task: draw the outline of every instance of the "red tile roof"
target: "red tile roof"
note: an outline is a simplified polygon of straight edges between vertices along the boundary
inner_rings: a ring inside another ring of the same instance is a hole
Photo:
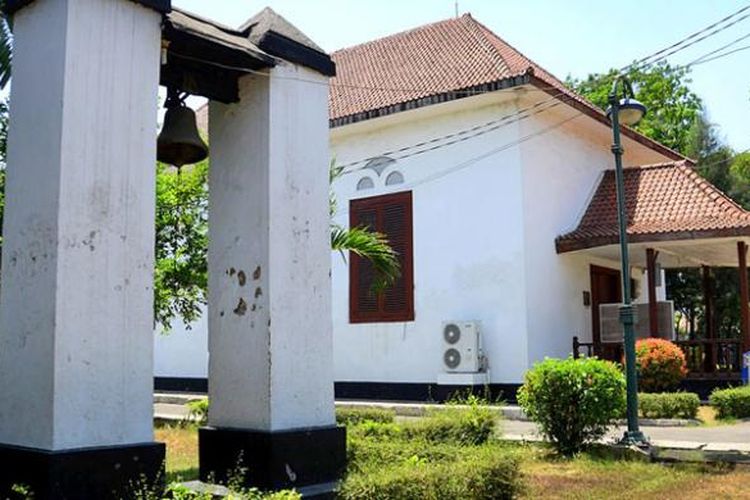
[[[628,234],[630,242],[641,242],[739,236],[750,236],[750,214],[682,161],[630,168],[625,169],[626,208],[628,216]],[[558,253],[619,243],[619,239],[616,200],[616,192],[614,171],[610,170],[605,173],[577,228],[573,231],[557,238],[556,245]]]
[[[606,116],[602,110],[570,90],[560,81],[477,21],[469,13],[458,18],[441,21],[334,52],[331,56],[337,67],[337,74],[331,81],[329,103],[331,126],[337,126],[488,91],[525,84],[531,84],[566,102],[599,121],[608,124]],[[686,158],[662,145],[628,129],[622,133],[673,159],[681,160]]]

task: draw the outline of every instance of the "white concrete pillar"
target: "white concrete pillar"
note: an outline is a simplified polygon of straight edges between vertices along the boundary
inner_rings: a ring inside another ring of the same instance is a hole
[[[164,447],[153,444],[152,389],[154,224],[157,99],[160,65],[161,13],[131,0],[37,0],[14,14],[14,51],[0,305],[0,463],[25,459],[14,454],[14,447],[49,457],[60,474],[75,474],[72,456],[81,457],[81,449],[95,447],[112,456],[113,448],[126,450],[131,458],[117,470],[126,474],[134,459],[159,461]],[[97,497],[96,489],[65,489],[87,481],[68,479],[71,484],[44,485],[44,471],[29,469],[40,489],[34,498],[47,498],[44,487],[71,498]],[[92,478],[109,462],[101,457],[88,464]],[[8,475],[0,472],[0,489]],[[152,7],[164,2],[144,0]]]
[[[240,102],[232,105],[210,103],[210,142],[211,148],[209,222],[209,427],[201,433],[201,475],[207,478],[211,471],[221,478],[221,460],[234,469],[240,450],[251,472],[268,476],[251,478],[251,483],[268,487],[297,486],[336,478],[312,469],[331,466],[344,458],[344,430],[335,428],[330,280],[330,234],[328,208],[328,77],[292,64],[281,64],[271,70],[271,77],[252,75],[240,79]],[[281,440],[296,447],[293,456],[278,457]]]

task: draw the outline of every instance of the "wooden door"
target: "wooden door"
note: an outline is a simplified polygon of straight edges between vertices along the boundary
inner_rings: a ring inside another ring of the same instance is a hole
[[[601,358],[619,361],[622,354],[622,346],[619,344],[601,344],[599,317],[599,304],[620,303],[622,299],[621,280],[619,270],[607,268],[592,265],[590,268],[591,290],[592,334],[595,354]]]

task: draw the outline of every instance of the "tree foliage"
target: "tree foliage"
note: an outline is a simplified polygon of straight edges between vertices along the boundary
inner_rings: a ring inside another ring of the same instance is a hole
[[[206,303],[207,276],[208,217],[208,160],[180,170],[161,164],[157,164],[156,189],[156,234],[154,288],[154,310],[155,320],[164,330],[168,330],[175,319],[179,319],[187,326],[199,318]]]
[[[632,69],[625,74],[633,86],[637,99],[647,106],[648,111],[642,120],[634,128],[645,135],[671,148],[684,153],[688,152],[691,139],[691,130],[703,111],[703,102],[690,88],[689,69],[663,62],[653,66]],[[613,69],[603,74],[592,74],[581,80],[568,77],[566,84],[601,108],[606,109],[608,105],[608,96],[615,78],[619,74],[618,70]]]

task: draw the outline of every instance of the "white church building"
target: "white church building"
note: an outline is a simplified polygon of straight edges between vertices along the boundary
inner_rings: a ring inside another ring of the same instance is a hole
[[[387,235],[399,255],[402,273],[398,283],[381,293],[373,293],[371,266],[355,257],[331,253],[335,380],[337,398],[440,399],[457,388],[486,386],[510,398],[532,364],[546,357],[566,357],[573,351],[573,337],[597,354],[617,359],[619,344],[612,341],[600,305],[621,301],[611,128],[604,112],[567,89],[564,84],[468,15],[407,31],[332,53],[338,75],[331,79],[329,106],[331,152],[345,173],[332,186],[340,208],[333,221],[340,225],[367,225]],[[660,268],[739,265],[750,239],[750,214],[693,172],[692,161],[630,129],[623,130],[631,259],[641,317],[640,334],[671,337],[669,311]],[[155,375],[157,390],[204,390],[208,363],[206,321],[204,317],[188,330],[178,323],[170,334],[155,336]]]

